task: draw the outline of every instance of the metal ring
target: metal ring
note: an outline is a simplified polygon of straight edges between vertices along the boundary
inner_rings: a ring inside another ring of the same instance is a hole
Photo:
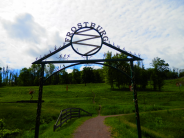
[[[84,56],[90,56],[95,54],[101,49],[103,42],[103,40],[102,36],[99,31],[92,27],[84,27],[80,28],[74,32],[72,36],[71,35],[71,40],[70,40],[72,48],[77,54]],[[82,54],[80,53],[76,50],[75,49],[73,45],[72,40],[74,36],[79,30],[87,28],[95,30],[99,35],[101,39],[101,44],[97,51],[91,54]]]

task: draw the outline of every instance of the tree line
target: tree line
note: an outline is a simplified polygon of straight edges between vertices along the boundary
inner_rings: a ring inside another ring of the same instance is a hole
[[[66,84],[71,84],[90,83],[102,83],[104,82],[103,77],[103,69],[94,69],[91,67],[87,67],[89,66],[84,67],[82,71],[80,71],[77,69],[75,67],[71,73],[69,73],[65,70],[60,71],[51,76],[55,71],[57,67],[53,64],[47,64],[44,69],[44,79],[48,78],[44,83],[45,85],[49,85]],[[0,68],[0,86],[17,86],[15,85],[22,86],[38,86],[39,84],[39,79],[41,75],[41,65],[39,64],[34,64],[30,66],[32,67],[26,68],[24,68],[20,70],[20,74],[18,71],[16,72],[8,67],[8,66],[5,68]]]
[[[116,86],[120,89],[131,85],[130,79],[120,72],[114,69],[104,65],[101,69],[94,69],[88,66],[84,67],[80,72],[78,69],[74,68],[72,72],[68,73],[65,69],[52,75],[57,67],[53,64],[46,64],[44,70],[44,79],[48,78],[44,84],[47,85],[70,84],[79,84],[84,83],[86,86],[86,83],[108,83],[113,90]],[[136,83],[139,89],[145,90],[148,84],[152,85],[154,90],[161,90],[164,84],[164,79],[173,79],[184,76],[184,71],[180,73],[178,77],[178,68],[174,68],[172,71],[169,67],[169,64],[157,57],[152,60],[151,64],[152,68],[145,69],[143,62],[138,61],[134,66]],[[18,86],[16,85],[23,86],[39,86],[39,80],[41,73],[41,64],[34,64],[30,67],[21,69],[20,72],[14,70],[9,68],[8,66],[0,68],[0,86]],[[129,75],[131,75],[130,62],[120,61],[115,61],[111,62],[105,62],[105,64],[109,65],[118,69],[124,72]],[[104,54],[105,59],[120,59],[127,58],[127,56],[123,54],[112,54],[112,52],[108,52]]]
[[[173,79],[184,76],[184,73],[182,72],[181,72],[178,77],[178,71],[174,68],[172,72],[170,68],[169,69],[169,64],[167,63],[163,60],[157,57],[155,58],[154,58],[150,64],[153,67],[151,68],[145,69],[143,62],[144,61],[138,61],[137,64],[134,64],[135,77],[135,81],[137,85],[138,88],[144,91],[149,83],[153,88],[153,90],[157,90],[161,91],[162,88],[164,84],[164,80],[169,79]],[[113,90],[115,85],[117,87],[120,89],[124,87],[131,86],[132,83],[130,79],[121,73],[122,72],[115,71],[111,68],[104,66],[103,68],[104,70],[105,82],[109,84]],[[120,70],[125,72],[127,74],[131,74],[130,61],[127,62],[123,61],[114,61],[112,62],[106,62],[105,64],[112,66]],[[120,59],[127,58],[127,55],[120,53],[122,54],[118,54],[112,55],[112,52],[109,52],[105,53],[105,58],[108,59]]]

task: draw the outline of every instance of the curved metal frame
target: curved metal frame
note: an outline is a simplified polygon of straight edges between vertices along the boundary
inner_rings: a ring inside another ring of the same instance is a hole
[[[73,64],[65,67],[55,72],[44,80],[45,81],[54,75],[63,70],[70,67],[83,64],[85,63],[75,63],[77,64]],[[125,75],[132,80],[132,79],[129,75],[122,71],[110,65],[105,64],[101,63],[92,63],[94,64],[98,64],[108,66],[119,71]]]

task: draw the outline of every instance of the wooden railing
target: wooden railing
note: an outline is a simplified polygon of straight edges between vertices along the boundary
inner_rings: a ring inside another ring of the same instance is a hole
[[[79,117],[79,118],[83,116],[92,116],[92,114],[80,108],[69,108],[65,109],[61,111],[59,116],[54,126],[54,131],[59,127],[63,126],[61,125],[64,124],[68,120],[75,117]],[[81,115],[81,111],[83,111],[87,113],[87,115]],[[59,121],[61,122],[59,123],[61,124],[57,125]]]

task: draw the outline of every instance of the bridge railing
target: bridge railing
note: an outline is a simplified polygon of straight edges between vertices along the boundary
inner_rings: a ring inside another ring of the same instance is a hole
[[[59,127],[63,126],[61,125],[63,124],[69,120],[70,119],[71,121],[71,118],[80,117],[78,118],[85,116],[92,116],[92,114],[80,108],[69,108],[65,109],[61,111],[59,116],[54,126],[54,131]],[[81,111],[85,112],[86,113],[88,114],[86,115],[81,115]],[[59,120],[60,122],[58,125]]]

